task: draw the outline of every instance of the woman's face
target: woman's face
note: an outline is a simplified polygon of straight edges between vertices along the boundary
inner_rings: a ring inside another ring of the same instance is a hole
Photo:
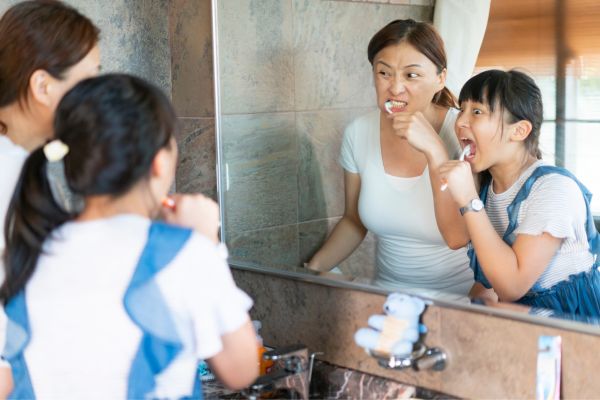
[[[384,48],[377,53],[373,62],[373,70],[378,106],[381,111],[385,112],[384,102],[391,100],[399,102],[401,112],[414,113],[418,111],[424,112],[430,105],[435,94],[444,88],[445,82],[445,70],[439,73],[435,64],[428,58],[407,42],[402,42]]]
[[[52,112],[54,112],[60,101],[65,94],[78,83],[83,80],[98,75],[100,68],[100,53],[98,45],[96,45],[89,51],[87,55],[76,64],[69,68],[64,74],[63,79],[54,79],[53,77],[48,89],[51,90],[52,102]]]

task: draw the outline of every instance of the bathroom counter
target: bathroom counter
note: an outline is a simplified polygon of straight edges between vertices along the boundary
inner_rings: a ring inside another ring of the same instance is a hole
[[[314,365],[310,391],[310,398],[319,399],[340,399],[355,398],[378,399],[402,399],[415,398],[438,399],[453,399],[447,395],[405,384],[388,379],[337,366],[317,360]],[[230,391],[217,381],[203,382],[203,391],[205,400],[228,399],[241,399],[245,397],[239,392]]]

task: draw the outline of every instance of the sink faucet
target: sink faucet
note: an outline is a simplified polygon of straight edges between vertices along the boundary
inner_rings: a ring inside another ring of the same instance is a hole
[[[262,396],[274,398],[281,398],[281,397],[308,400],[310,377],[316,352],[310,355],[306,346],[298,344],[280,348],[263,353],[263,359],[273,361],[274,365],[269,373],[258,378],[244,393],[250,400],[258,399]]]

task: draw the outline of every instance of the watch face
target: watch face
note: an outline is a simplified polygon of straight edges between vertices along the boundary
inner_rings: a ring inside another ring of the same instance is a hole
[[[473,199],[471,203],[471,208],[475,211],[480,211],[484,206],[483,202],[478,198],[474,199]]]

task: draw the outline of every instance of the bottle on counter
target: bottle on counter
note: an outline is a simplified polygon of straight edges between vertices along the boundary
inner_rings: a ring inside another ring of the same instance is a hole
[[[263,340],[259,333],[259,332],[262,327],[262,323],[257,320],[253,320],[252,322],[254,326],[256,332],[258,347],[258,353],[259,373],[261,376],[269,373],[271,368],[274,362],[270,360],[263,360],[263,353],[267,350],[263,343]]]

